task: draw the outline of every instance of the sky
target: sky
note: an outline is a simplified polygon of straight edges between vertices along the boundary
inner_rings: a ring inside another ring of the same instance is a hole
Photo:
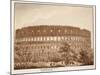
[[[93,20],[92,15],[93,11],[91,7],[78,7],[80,6],[75,7],[67,5],[68,6],[64,5],[43,5],[28,3],[16,3],[15,6],[15,16],[14,16],[15,18],[14,19],[15,29],[19,29],[20,28],[29,26],[42,25],[64,25],[69,26],[80,27],[82,29],[86,29],[91,31],[92,23],[93,23],[92,20]]]

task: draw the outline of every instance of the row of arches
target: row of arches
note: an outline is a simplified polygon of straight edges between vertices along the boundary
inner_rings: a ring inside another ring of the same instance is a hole
[[[16,38],[15,41],[18,42],[22,42],[27,41],[25,42],[30,41],[42,41],[40,42],[45,41],[85,41],[85,38],[84,37],[74,36],[56,36],[52,37],[50,36],[44,37],[46,36],[42,37],[43,36],[39,37],[30,37],[20,38]]]

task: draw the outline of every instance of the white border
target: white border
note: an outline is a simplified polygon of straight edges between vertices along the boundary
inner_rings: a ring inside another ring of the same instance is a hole
[[[38,73],[47,72],[51,72],[66,71],[72,71],[75,70],[73,71],[77,70],[75,71],[80,70],[84,70],[95,69],[96,67],[96,65],[95,52],[96,54],[95,49],[95,7],[96,9],[95,5],[88,5],[74,4],[59,3],[46,2],[42,2],[28,1],[11,1],[11,10],[12,8],[11,13],[12,13],[11,16],[11,21],[12,19],[11,24],[11,33],[12,31],[11,40],[11,74],[18,74],[25,73],[23,74],[28,73]],[[47,4],[52,5],[61,5],[72,6],[76,7],[74,6],[79,7],[79,6],[82,7],[92,7],[93,9],[93,35],[94,33],[93,37],[94,35],[93,39],[94,51],[94,65],[88,66],[83,66],[69,67],[64,67],[54,68],[50,68],[36,69],[32,69],[18,70],[14,70],[14,59],[13,61],[14,57],[14,28],[13,30],[14,26],[14,3],[32,3],[37,4],[41,4],[45,5],[43,4],[49,5]]]

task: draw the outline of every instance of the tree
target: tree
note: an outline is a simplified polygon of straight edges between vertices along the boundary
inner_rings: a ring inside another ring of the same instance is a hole
[[[62,57],[65,62],[66,65],[68,65],[72,63],[74,64],[74,60],[75,62],[77,58],[75,52],[71,49],[69,44],[65,43],[64,42],[62,47],[61,47],[59,52],[61,53]]]
[[[57,62],[62,61],[62,59],[59,54],[58,52],[54,52],[50,53],[50,55],[48,57],[48,59],[52,62]]]
[[[30,50],[28,50],[28,47],[24,48],[20,47],[15,47],[14,54],[14,56],[15,68],[27,68],[28,67],[28,63],[32,61],[32,54]]]
[[[93,54],[93,50],[92,49],[88,49],[84,50],[82,49],[80,53],[80,60],[78,60],[82,63],[84,64],[82,65],[93,65],[93,56],[94,58]]]

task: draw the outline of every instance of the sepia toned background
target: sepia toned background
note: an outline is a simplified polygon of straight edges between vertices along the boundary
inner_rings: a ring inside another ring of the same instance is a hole
[[[15,6],[15,29],[16,29],[28,26],[41,25],[68,25],[76,27],[81,27],[79,28],[91,30],[92,28],[91,29],[92,23],[92,8],[90,7],[79,7],[67,6],[49,5],[40,5],[32,3],[16,3]]]

